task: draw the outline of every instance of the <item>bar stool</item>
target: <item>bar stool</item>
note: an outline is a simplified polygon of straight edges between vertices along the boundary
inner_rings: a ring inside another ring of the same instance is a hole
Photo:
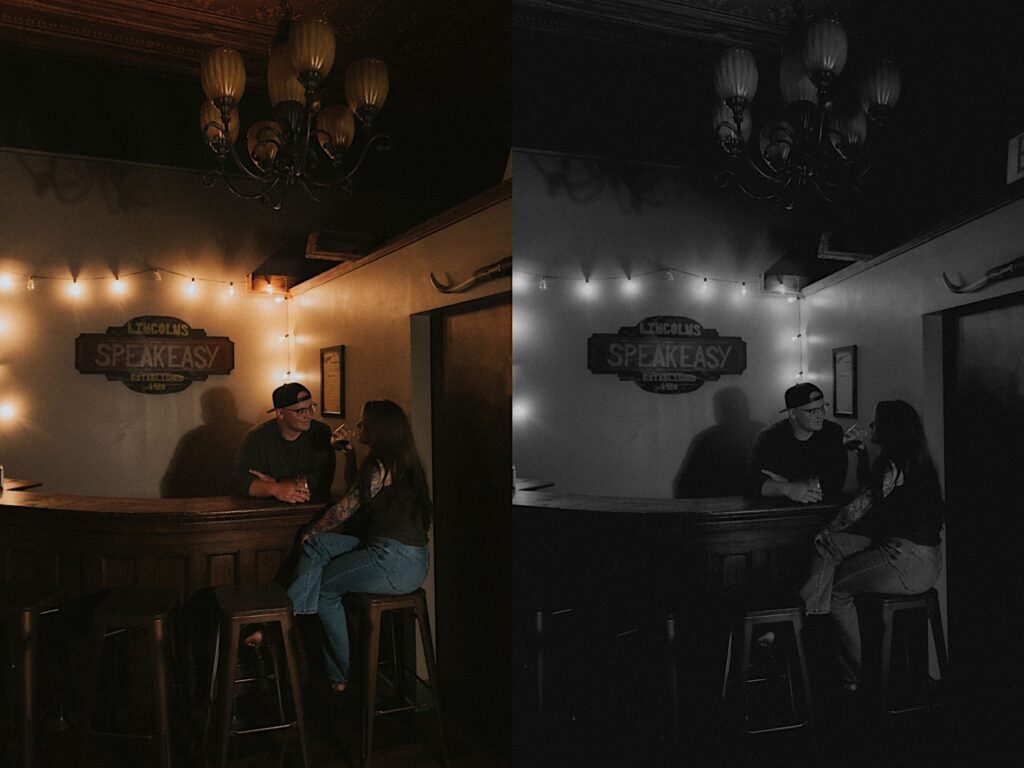
[[[437,673],[425,593],[422,588],[405,595],[394,595],[367,593],[350,593],[346,596],[355,606],[359,616],[364,654],[364,683],[362,707],[362,728],[361,759],[364,768],[370,766],[373,740],[374,721],[377,715],[414,710],[417,705],[407,699],[404,692],[405,673],[404,662],[395,642],[393,615],[392,620],[392,661],[395,674],[395,687],[402,704],[389,709],[378,708],[376,698],[381,623],[384,615],[399,611],[412,611],[419,625],[419,633],[427,667],[429,688],[437,725],[442,764],[449,765],[444,738],[439,696],[437,690]]]
[[[0,583],[0,621],[4,624],[12,655],[9,668],[12,672],[10,682],[11,728],[20,730],[21,752],[21,765],[30,768],[34,764],[35,726],[37,703],[37,658],[39,651],[39,622],[41,617],[60,613],[62,589],[44,587],[34,583]],[[73,670],[69,669],[72,679],[73,685]]]
[[[928,708],[928,704],[920,704],[896,709],[889,701],[891,672],[893,659],[893,649],[897,639],[894,627],[896,614],[909,611],[925,611],[935,649],[941,679],[946,680],[948,661],[937,591],[933,588],[918,595],[892,594],[867,594],[860,596],[869,604],[877,603],[881,611],[882,633],[880,655],[880,672],[878,698],[879,704],[891,714]],[[927,637],[925,641],[927,649],[928,641]]]
[[[219,745],[218,766],[227,765],[231,735],[297,729],[304,766],[309,767],[295,633],[292,618],[292,602],[280,584],[220,586],[214,592],[220,613],[213,667],[211,672],[210,705],[207,718],[207,732],[219,698]],[[237,683],[250,682],[251,678],[237,678],[238,655],[242,626],[250,624],[274,624],[279,624],[286,660],[294,715],[294,719],[286,719],[276,654],[272,656],[274,670],[273,679],[275,686],[279,722],[253,728],[234,728],[232,719],[235,701]]]
[[[145,739],[155,742],[162,768],[171,766],[170,687],[173,683],[185,704],[175,664],[176,652],[173,632],[175,627],[172,616],[178,605],[178,596],[175,590],[141,587],[114,588],[97,606],[93,620],[93,664],[88,676],[84,714],[82,742],[82,761],[85,765],[90,735],[131,739]],[[145,634],[149,648],[155,728],[153,733],[128,733],[96,730],[92,727],[95,711],[104,692],[100,692],[100,672],[108,639],[113,643],[112,652],[117,653],[117,640],[129,632],[141,632]],[[187,714],[183,713],[187,727]]]
[[[722,691],[722,696],[729,711],[737,715],[744,733],[760,733],[803,727],[812,719],[812,699],[807,664],[802,639],[803,619],[803,602],[798,594],[743,594],[735,602],[731,618]],[[782,720],[775,714],[774,702],[768,701],[773,722],[757,723],[752,721],[749,705],[748,686],[753,683],[764,683],[769,691],[780,682],[784,682],[790,717]],[[751,678],[752,667],[751,662],[755,626],[764,629],[763,637],[771,632],[771,640],[764,643],[766,650],[762,673]],[[799,670],[802,707],[798,707],[797,694],[793,681],[794,668]],[[781,675],[777,669],[779,662],[773,651],[781,645],[783,654]],[[741,638],[735,665],[732,657],[737,635]],[[769,625],[777,625],[777,631],[769,630]]]

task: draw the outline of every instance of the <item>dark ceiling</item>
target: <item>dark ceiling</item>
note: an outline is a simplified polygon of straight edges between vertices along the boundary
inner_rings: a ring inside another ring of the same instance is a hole
[[[200,138],[198,112],[204,98],[198,75],[202,55],[217,44],[233,47],[244,55],[249,82],[239,105],[243,129],[252,121],[271,117],[265,86],[266,55],[282,12],[280,0],[0,0],[0,87],[5,105],[0,122],[0,146],[200,170],[215,167],[214,157]],[[325,102],[341,101],[344,66],[370,54],[388,61],[391,92],[374,126],[394,139],[390,153],[371,153],[355,178],[355,195],[331,191],[322,207],[324,230],[358,233],[371,248],[501,182],[510,148],[511,97],[508,83],[510,6],[506,0],[348,0],[291,0],[293,15],[326,18],[336,31],[336,63],[324,87]],[[307,232],[296,232],[295,242],[283,248],[276,267],[291,272],[298,282],[332,265],[304,258]],[[305,205],[303,192],[295,189],[280,212],[267,209],[267,215],[287,216],[290,206]],[[201,194],[229,195],[222,185]]]
[[[829,206],[810,199],[792,211],[777,210],[776,218],[789,243],[782,261],[770,271],[805,274],[811,282],[846,266],[846,262],[817,259],[820,234],[831,232],[829,250],[877,255],[1018,194],[1024,182],[1006,186],[1007,142],[1024,128],[1024,14],[1016,0],[969,3],[928,0],[806,0],[805,15],[836,15],[847,29],[851,62],[884,54],[898,62],[904,89],[894,117],[859,196]],[[724,206],[751,204],[736,189],[716,190],[712,180],[722,161],[712,136],[710,113],[716,102],[711,76],[714,58],[726,44],[740,44],[755,51],[761,80],[753,106],[755,127],[774,106],[779,53],[794,12],[791,0],[692,0],[682,4],[652,0],[515,0],[513,8],[513,93],[516,106],[512,138],[513,146],[603,158],[612,163],[652,162],[676,167]]]

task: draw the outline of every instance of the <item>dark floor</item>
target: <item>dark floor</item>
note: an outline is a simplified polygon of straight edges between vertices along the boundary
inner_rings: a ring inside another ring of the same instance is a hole
[[[80,762],[79,738],[76,728],[58,729],[55,717],[47,718],[37,746],[37,765],[44,768],[80,765],[84,768],[108,768],[154,766],[159,764],[153,746],[147,742],[95,737],[91,740],[85,762]],[[345,694],[329,705],[311,698],[307,703],[307,735],[310,766],[360,766],[360,721],[354,694]],[[378,718],[372,760],[374,768],[431,768],[442,765],[435,722],[432,711],[414,714],[397,714]],[[285,739],[279,734],[232,736],[230,765],[234,768],[270,768],[278,766],[303,766],[298,739],[293,730]],[[445,739],[451,768],[504,768],[508,764],[482,745],[452,717],[445,717]],[[175,730],[174,766],[215,766],[215,761],[204,756],[199,740],[205,714],[199,705],[193,708],[192,733],[187,735],[179,723]],[[285,749],[280,763],[282,743]]]

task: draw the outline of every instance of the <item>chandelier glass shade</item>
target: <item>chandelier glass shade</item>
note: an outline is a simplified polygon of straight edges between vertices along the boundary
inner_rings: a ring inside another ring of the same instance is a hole
[[[800,18],[792,32],[779,64],[779,87],[782,109],[756,131],[756,140],[752,140],[751,106],[758,89],[758,72],[753,52],[734,46],[721,51],[714,68],[713,81],[719,102],[712,115],[714,135],[729,163],[715,174],[718,187],[735,185],[750,197],[775,200],[789,210],[810,190],[828,202],[859,188],[871,164],[867,144],[870,126],[872,135],[880,134],[899,98],[901,85],[899,69],[887,59],[862,66],[858,87],[851,87],[839,79],[847,64],[848,44],[845,30],[836,19],[817,19],[805,23]]]
[[[200,126],[203,138],[218,160],[218,167],[205,174],[202,182],[209,187],[221,178],[230,191],[244,199],[258,199],[278,210],[283,204],[288,187],[299,185],[316,201],[318,188],[339,187],[351,192],[351,181],[370,149],[389,150],[391,137],[369,130],[388,95],[389,81],[387,64],[379,58],[359,59],[348,66],[344,80],[346,104],[323,104],[322,85],[335,60],[335,34],[328,23],[320,19],[292,19],[287,3],[283,3],[284,15],[270,50],[267,66],[267,88],[273,110],[273,118],[252,123],[245,133],[245,153],[237,148],[240,127],[238,106],[246,87],[246,72],[241,54],[224,46],[209,50],[202,61],[201,82],[207,100],[200,109]],[[228,175],[229,159],[244,178]]]

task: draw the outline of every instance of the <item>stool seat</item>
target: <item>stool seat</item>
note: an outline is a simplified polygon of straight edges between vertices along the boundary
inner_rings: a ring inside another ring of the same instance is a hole
[[[229,585],[217,587],[214,591],[217,604],[225,615],[234,618],[257,620],[264,616],[277,615],[283,612],[290,615],[292,610],[292,602],[283,588],[277,584],[262,584],[258,585]]]
[[[384,711],[378,710],[376,700],[381,621],[384,614],[402,610],[412,610],[419,625],[419,635],[427,667],[429,688],[436,719],[442,761],[447,767],[448,761],[442,724],[440,698],[437,689],[437,672],[425,592],[422,588],[407,594],[348,593],[347,597],[355,604],[363,625],[364,675],[362,710],[362,742],[361,755],[363,768],[368,768],[371,762],[374,724],[376,715],[413,708],[407,705]],[[394,627],[392,623],[393,659],[399,692],[404,698],[404,675],[403,660],[394,645]]]
[[[889,701],[890,683],[893,655],[893,648],[895,641],[894,622],[896,613],[915,610],[922,610],[926,612],[926,619],[931,631],[931,638],[934,645],[941,681],[946,679],[948,662],[938,594],[934,587],[925,592],[917,594],[866,593],[857,597],[864,603],[878,606],[881,612],[882,632],[880,683],[878,694],[878,704],[889,713],[896,713],[928,708],[928,704],[918,704],[898,708]]]
[[[803,727],[811,720],[813,712],[809,676],[802,638],[804,602],[797,593],[782,593],[752,589],[728,595],[727,602],[731,607],[731,615],[722,692],[727,708],[737,715],[742,732],[758,733]],[[765,627],[770,625],[788,625],[792,640],[772,637],[772,646],[777,640],[783,649],[786,689],[789,701],[790,719],[779,723],[752,723],[748,707],[747,684],[756,682],[771,683],[767,676],[753,678],[749,676],[753,646],[755,627]],[[798,671],[803,702],[802,712],[798,705],[792,678],[795,667]],[[733,664],[733,649],[739,634],[738,663]]]
[[[7,617],[26,611],[34,611],[39,612],[52,608],[59,607],[64,592],[61,588],[49,587],[32,582],[21,583],[13,582],[0,583],[0,616]]]
[[[184,711],[184,697],[175,661],[174,624],[172,617],[180,604],[176,590],[152,587],[133,586],[115,588],[106,595],[95,609],[93,621],[93,666],[89,676],[82,739],[82,762],[85,763],[90,734],[100,732],[93,729],[92,722],[99,698],[99,676],[107,640],[113,640],[125,630],[139,630],[146,634],[151,672],[151,686],[155,715],[154,732],[147,734],[104,732],[104,736],[127,738],[145,738],[156,742],[161,768],[169,768],[171,761],[170,690],[173,675],[180,696],[184,719],[187,727],[187,715]]]
[[[308,768],[309,764],[298,662],[298,656],[292,612],[292,603],[284,589],[276,583],[266,584],[225,585],[215,588],[214,595],[220,612],[209,696],[209,706],[205,731],[209,730],[219,697],[219,766],[227,766],[231,735],[297,729],[303,763]],[[252,728],[233,728],[233,716],[236,683],[243,682],[236,677],[242,626],[253,623],[277,623],[281,631],[282,643],[286,661],[294,716],[290,719],[286,717],[276,654],[272,656],[279,723]]]

